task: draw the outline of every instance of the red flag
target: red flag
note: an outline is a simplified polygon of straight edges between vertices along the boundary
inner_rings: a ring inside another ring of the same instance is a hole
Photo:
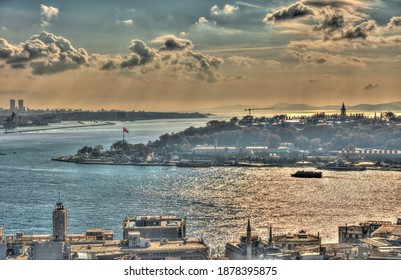
[[[127,130],[124,126],[123,128],[123,133],[129,133],[128,128]]]

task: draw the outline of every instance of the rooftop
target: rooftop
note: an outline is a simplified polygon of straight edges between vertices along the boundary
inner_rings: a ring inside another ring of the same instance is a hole
[[[188,238],[186,241],[182,240],[169,241],[163,242],[157,241],[153,241],[149,242],[149,246],[145,248],[141,247],[129,247],[125,245],[121,245],[120,241],[107,241],[100,243],[92,243],[73,245],[71,247],[71,252],[101,255],[130,253],[149,253],[153,252],[176,251],[201,250],[208,249],[201,239],[195,238]]]
[[[135,217],[126,217],[124,223],[124,228],[141,228],[145,227],[149,228],[154,227],[167,227],[165,228],[172,227],[180,227],[182,223],[184,220],[175,216],[137,216]]]
[[[274,241],[277,242],[290,242],[288,241],[295,242],[304,242],[320,240],[320,238],[321,237],[309,234],[308,234],[303,230],[301,230],[298,234],[294,234],[288,233],[288,234],[275,237],[274,236]]]
[[[390,235],[401,236],[401,225],[391,225],[387,224],[382,226],[372,233],[372,237],[376,236],[385,235]]]

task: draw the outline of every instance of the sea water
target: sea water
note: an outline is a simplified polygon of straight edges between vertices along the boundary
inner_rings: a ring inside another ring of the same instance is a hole
[[[180,131],[190,126],[204,126],[209,119],[182,119],[178,120],[156,120],[118,123],[109,126],[66,129],[28,133],[0,134],[0,158],[0,226],[5,226],[6,236],[18,232],[52,234],[52,211],[59,198],[68,209],[68,233],[84,233],[87,228],[100,228],[113,230],[116,239],[122,239],[122,223],[125,216],[148,215],[174,215],[188,219],[188,236],[203,237],[212,248],[223,248],[227,241],[236,240],[246,232],[247,219],[250,218],[254,233],[264,238],[268,238],[268,225],[273,224],[273,234],[295,233],[302,229],[313,234],[319,233],[324,243],[337,241],[337,226],[362,222],[366,220],[389,220],[394,222],[401,215],[400,192],[401,172],[368,171],[360,172],[345,172],[325,171],[322,179],[293,178],[289,174],[296,172],[296,168],[241,168],[227,167],[193,168],[88,165],[51,161],[54,157],[73,154],[85,145],[93,146],[101,143],[107,150],[113,142],[122,139],[122,126],[130,130],[124,137],[130,143],[154,141],[162,134]],[[77,125],[71,122],[57,125]]]

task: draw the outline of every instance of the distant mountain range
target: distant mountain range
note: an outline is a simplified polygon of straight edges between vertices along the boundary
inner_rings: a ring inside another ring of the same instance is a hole
[[[215,107],[203,109],[197,110],[200,112],[208,112],[213,113],[218,112],[222,113],[226,112],[243,111],[247,108],[263,108],[259,106],[252,105],[234,104],[236,105],[231,105]]]
[[[223,106],[204,109],[200,110],[200,112],[212,112],[210,113],[219,112],[223,113],[226,112],[243,111],[248,108],[257,108],[262,110],[262,108],[274,108],[274,111],[298,111],[335,110],[340,110],[342,104],[336,105],[313,106],[305,104],[294,104],[282,103],[279,103],[264,107],[253,105],[245,105],[239,104]],[[401,111],[401,101],[397,102],[393,102],[380,104],[362,104],[351,106],[345,105],[348,111],[379,111]]]

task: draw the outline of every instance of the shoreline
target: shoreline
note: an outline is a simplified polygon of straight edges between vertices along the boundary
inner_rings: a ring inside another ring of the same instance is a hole
[[[191,168],[197,168],[220,167],[238,167],[259,168],[282,167],[293,167],[293,165],[289,164],[280,165],[276,164],[250,163],[240,163],[226,164],[228,163],[222,164],[214,164],[198,166],[199,165],[177,166],[177,162],[150,163],[142,162],[144,163],[122,162],[105,161],[87,160],[82,160],[78,158],[74,158],[73,156],[62,156],[60,157],[50,159],[53,161],[65,162],[70,163],[92,165],[112,165],[135,166],[166,166],[170,167]]]
[[[17,130],[7,131],[7,130],[3,133],[6,134],[25,133],[32,132],[42,131],[57,130],[63,129],[78,128],[94,127],[103,126],[115,125],[117,123],[109,122],[105,122],[107,123],[97,124],[80,125],[68,126],[57,127],[47,128],[41,128],[24,130],[20,130],[16,131]]]
[[[111,161],[91,160],[82,160],[73,156],[62,156],[55,158],[51,158],[52,161],[64,162],[71,163],[87,165],[103,165],[126,166],[140,166],[144,167],[157,166],[171,167],[186,168],[199,168],[222,167],[230,167],[253,168],[271,168],[275,167],[280,168],[296,168],[300,170],[307,169],[323,170],[327,171],[344,172],[353,172],[357,171],[361,172],[366,170],[375,171],[388,171],[401,172],[401,168],[391,168],[369,167],[363,170],[347,170],[325,169],[320,169],[314,166],[296,166],[292,163],[271,164],[261,163],[247,163],[249,162],[231,163],[233,164],[227,163],[219,164],[213,163],[202,165],[195,164],[193,165],[181,166],[177,165],[178,162],[147,163],[145,162],[138,163],[130,162],[115,162]]]

